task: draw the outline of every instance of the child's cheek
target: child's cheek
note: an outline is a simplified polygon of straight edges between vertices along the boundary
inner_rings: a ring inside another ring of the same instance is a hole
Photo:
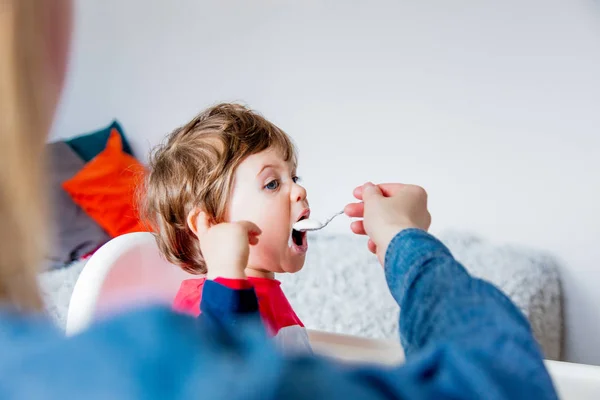
[[[259,238],[259,243],[256,245],[250,247],[249,259],[248,263],[251,265],[259,266],[264,269],[271,270],[274,266],[270,264],[276,263],[278,259],[278,253],[270,244],[263,240],[261,241]]]

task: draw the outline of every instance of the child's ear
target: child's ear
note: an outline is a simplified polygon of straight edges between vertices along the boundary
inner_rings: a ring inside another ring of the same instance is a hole
[[[212,224],[211,219],[203,209],[196,207],[189,212],[186,221],[189,228],[198,238],[209,229]]]

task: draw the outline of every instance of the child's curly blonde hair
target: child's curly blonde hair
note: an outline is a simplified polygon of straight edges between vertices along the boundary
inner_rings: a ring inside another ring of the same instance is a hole
[[[143,218],[155,234],[159,248],[168,261],[193,274],[206,274],[206,267],[197,238],[186,222],[188,215],[196,206],[205,211],[215,223],[223,222],[236,168],[246,157],[272,148],[279,151],[284,160],[296,163],[296,151],[293,143],[286,133],[260,115],[242,105],[225,103],[214,106],[202,112],[188,123],[172,132],[163,144],[154,149],[150,157],[149,170],[142,192],[140,210]]]

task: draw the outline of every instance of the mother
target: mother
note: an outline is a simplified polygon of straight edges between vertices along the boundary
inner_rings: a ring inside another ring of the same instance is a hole
[[[315,357],[285,358],[278,354],[260,329],[256,304],[243,314],[224,316],[208,306],[201,321],[176,314],[165,308],[155,307],[132,312],[97,325],[77,337],[65,339],[42,314],[43,305],[36,283],[36,269],[44,250],[43,150],[65,76],[72,8],[69,0],[1,0],[0,7],[0,399],[140,398],[147,399],[221,398],[244,399],[343,398],[387,399],[392,398],[484,398],[488,399],[557,398],[525,318],[510,301],[491,285],[471,277],[440,242],[425,232],[430,224],[426,198],[421,188],[396,184],[358,187],[354,195],[363,202],[346,206],[346,214],[362,219],[353,223],[353,232],[369,235],[369,247],[384,265],[391,294],[403,308],[399,327],[408,363],[390,370],[375,367],[345,368]]]

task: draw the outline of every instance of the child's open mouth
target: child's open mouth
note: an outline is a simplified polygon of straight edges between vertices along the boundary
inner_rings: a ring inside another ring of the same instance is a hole
[[[302,253],[306,252],[308,248],[307,240],[307,236],[306,232],[302,232],[292,229],[291,238],[291,247],[295,250]],[[303,216],[297,220],[299,221],[307,218],[307,216]]]

